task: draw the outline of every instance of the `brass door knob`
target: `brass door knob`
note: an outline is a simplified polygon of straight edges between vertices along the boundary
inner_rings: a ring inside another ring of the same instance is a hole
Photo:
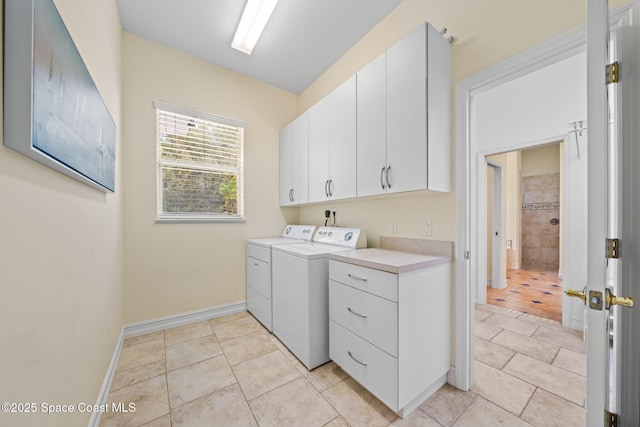
[[[633,297],[619,297],[612,294],[608,288],[606,291],[606,304],[607,308],[613,305],[619,305],[627,307],[633,307]]]
[[[572,297],[580,298],[586,306],[586,288],[581,291],[580,291],[573,289],[568,289],[564,291],[567,296]]]

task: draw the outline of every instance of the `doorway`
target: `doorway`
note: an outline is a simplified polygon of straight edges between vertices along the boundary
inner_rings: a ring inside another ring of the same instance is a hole
[[[558,322],[562,322],[562,286],[561,241],[562,225],[560,220],[563,173],[562,155],[563,143],[558,142],[542,146],[487,156],[487,303],[501,307],[546,318]]]

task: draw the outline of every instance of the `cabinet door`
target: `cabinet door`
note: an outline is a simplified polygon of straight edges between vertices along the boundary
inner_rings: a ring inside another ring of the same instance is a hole
[[[279,196],[280,206],[285,206],[290,205],[293,203],[291,199],[293,172],[292,160],[293,158],[292,144],[293,128],[292,124],[290,124],[281,129],[279,143]]]
[[[329,144],[331,127],[330,124],[330,107],[328,98],[324,98],[310,108],[308,115],[309,129],[309,202],[325,201],[329,198],[328,192],[329,168]]]
[[[331,117],[329,126],[330,132],[330,157],[329,164],[330,176],[329,191],[331,200],[356,197],[356,78],[355,74],[329,95],[329,103],[331,107]]]
[[[387,162],[391,167],[390,174],[391,192],[398,192],[425,189],[427,185],[427,123],[426,24],[419,27],[387,51]]]
[[[292,163],[293,167],[292,178],[292,199],[295,204],[308,203],[308,197],[309,170],[308,163],[309,159],[308,154],[308,113],[306,112],[292,122],[293,127],[292,132]]]
[[[386,53],[384,53],[357,73],[357,196],[366,196],[386,193],[385,171],[387,154],[386,115]]]

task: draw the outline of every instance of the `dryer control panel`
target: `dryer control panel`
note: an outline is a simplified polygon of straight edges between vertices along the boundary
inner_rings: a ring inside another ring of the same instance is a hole
[[[332,227],[319,227],[313,238],[314,242],[329,244],[346,247],[354,249],[367,248],[366,229],[362,228]]]

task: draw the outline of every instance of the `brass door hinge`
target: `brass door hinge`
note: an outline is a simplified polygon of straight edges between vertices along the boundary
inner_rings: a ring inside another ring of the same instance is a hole
[[[619,239],[606,239],[606,257],[610,259],[618,259],[620,255],[619,254]]]
[[[605,417],[606,425],[609,427],[618,427],[618,415],[610,412],[609,411],[605,411]]]
[[[607,79],[607,84],[616,83],[618,83],[620,79],[619,68],[619,64],[616,60],[616,62],[607,65],[606,69]]]

